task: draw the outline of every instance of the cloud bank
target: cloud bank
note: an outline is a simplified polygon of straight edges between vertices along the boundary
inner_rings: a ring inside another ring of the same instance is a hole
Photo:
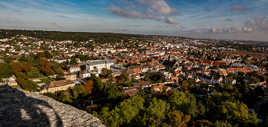
[[[248,9],[248,8],[242,5],[233,5],[232,7],[232,11],[244,11]]]
[[[110,6],[109,10],[111,13],[122,17],[134,19],[147,19],[164,22],[168,24],[177,24],[178,22],[173,18],[171,17],[177,14],[177,10],[173,8],[172,8],[168,5],[167,1],[163,0],[135,0],[134,2],[130,2],[127,0],[121,1],[123,0],[119,0],[120,2],[124,2],[125,3],[124,7],[123,5],[114,5],[114,4]]]

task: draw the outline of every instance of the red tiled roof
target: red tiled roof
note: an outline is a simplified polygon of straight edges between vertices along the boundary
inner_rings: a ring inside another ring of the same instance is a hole
[[[229,73],[230,72],[241,72],[248,73],[252,71],[251,69],[247,68],[243,68],[239,67],[241,68],[227,68],[227,72]]]
[[[58,80],[60,81],[55,81],[51,82],[48,86],[48,88],[52,88],[57,87],[68,85],[74,83],[72,81],[68,80]]]

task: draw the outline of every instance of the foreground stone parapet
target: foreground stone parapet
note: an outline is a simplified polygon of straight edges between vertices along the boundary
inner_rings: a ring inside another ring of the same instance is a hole
[[[39,94],[33,93],[26,94],[16,89],[5,86],[0,86],[0,127],[104,127],[101,121],[90,114],[86,112],[73,107],[69,105],[64,104],[53,99]]]

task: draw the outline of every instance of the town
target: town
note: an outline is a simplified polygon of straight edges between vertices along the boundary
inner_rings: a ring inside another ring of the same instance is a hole
[[[171,121],[165,120],[158,114],[152,114],[146,111],[144,115],[155,115],[155,117],[145,118],[136,117],[136,110],[144,110],[137,107],[140,103],[145,103],[143,99],[137,98],[141,96],[150,98],[149,108],[154,105],[159,103],[161,107],[154,107],[162,111],[161,106],[172,107],[172,104],[177,105],[184,102],[186,107],[182,107],[171,113],[171,115],[183,114],[184,123],[190,125],[194,126],[218,124],[245,126],[250,126],[267,125],[267,109],[263,109],[263,105],[268,103],[266,94],[267,89],[268,69],[268,44],[264,42],[225,40],[197,39],[168,36],[160,36],[116,35],[121,36],[113,40],[106,36],[114,36],[112,35],[105,35],[102,39],[91,37],[80,40],[66,38],[39,38],[46,33],[31,31],[25,31],[25,34],[15,34],[11,31],[4,30],[0,32],[3,35],[0,40],[0,72],[1,84],[20,89],[26,92],[32,92],[45,95],[87,111],[94,114],[102,120],[108,126],[124,126],[128,125],[151,126],[163,126],[163,121],[172,126],[177,124]],[[210,119],[216,111],[211,110],[211,108],[219,109],[218,105],[224,103],[227,105],[226,110],[215,115],[214,119]],[[240,113],[245,106],[247,117],[242,116],[238,116],[227,109],[233,108]],[[120,109],[127,108],[129,104],[131,112],[127,110],[122,116]],[[226,115],[225,112],[229,112],[230,117],[223,118],[216,116]],[[177,102],[180,97],[184,97],[182,102]],[[162,101],[165,97],[171,104]],[[117,117],[122,121],[115,120],[111,117]],[[177,97],[177,100],[170,100],[171,97]],[[126,101],[130,99],[135,102]],[[136,123],[134,121],[145,121]],[[118,117],[115,113],[121,114]],[[185,102],[188,100],[194,102]]]

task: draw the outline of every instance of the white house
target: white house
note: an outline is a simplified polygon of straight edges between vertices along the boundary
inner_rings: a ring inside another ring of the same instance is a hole
[[[86,71],[83,71],[79,73],[79,77],[82,78],[87,78],[91,76],[91,73],[90,73]]]
[[[72,73],[81,71],[81,69],[79,65],[75,66],[70,66],[69,68],[69,72]]]
[[[87,61],[86,68],[89,72],[94,72],[101,73],[102,69],[106,68],[107,69],[111,69],[111,65],[115,64],[110,60],[90,60],[92,61]]]

